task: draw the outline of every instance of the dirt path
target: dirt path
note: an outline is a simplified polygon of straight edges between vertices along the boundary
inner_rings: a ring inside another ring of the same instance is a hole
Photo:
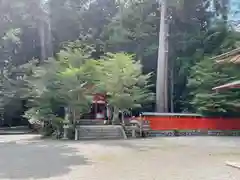
[[[240,138],[234,137],[177,137],[130,140],[98,141],[79,142],[71,141],[62,141],[40,140],[32,135],[14,135],[10,136],[0,136],[0,152],[1,156],[0,167],[0,179],[5,180],[13,179],[24,180],[30,179],[67,180],[163,180],[240,180],[240,170],[229,167],[224,164],[225,161],[240,161]]]

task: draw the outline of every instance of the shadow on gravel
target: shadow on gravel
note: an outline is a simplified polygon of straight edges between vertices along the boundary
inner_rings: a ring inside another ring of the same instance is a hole
[[[39,141],[35,139],[31,139],[29,140],[4,142],[0,142],[0,152],[1,156],[0,165],[0,179],[37,179],[54,177],[58,176],[65,175],[70,171],[72,166],[86,165],[90,163],[83,157],[75,148],[66,146],[64,142],[48,141],[49,140]]]

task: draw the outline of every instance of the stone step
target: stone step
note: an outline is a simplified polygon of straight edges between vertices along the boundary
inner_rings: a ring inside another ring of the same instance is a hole
[[[80,119],[82,120],[77,120],[77,124],[80,125],[104,125],[104,120],[89,119]]]
[[[83,126],[79,126],[75,129],[77,129],[78,133],[75,138],[76,140],[87,139],[125,139],[126,137],[126,135],[122,126],[114,125],[106,125],[102,126],[96,125],[81,125]]]
[[[13,127],[0,127],[0,130],[25,130],[30,128],[27,126],[15,126]]]
[[[27,126],[18,126],[16,127],[0,127],[0,135],[12,135],[23,134],[27,134],[32,132],[32,130]]]

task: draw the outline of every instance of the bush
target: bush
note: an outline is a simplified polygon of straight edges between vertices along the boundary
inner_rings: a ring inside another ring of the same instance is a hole
[[[41,131],[41,135],[45,137],[47,137],[52,136],[52,135],[54,132],[53,126],[47,122],[45,122],[43,127]]]
[[[180,130],[173,130],[174,137],[175,136],[180,136],[179,131]]]
[[[63,121],[65,121],[61,118],[55,116],[57,115],[50,114],[52,113],[41,114],[41,111],[36,108],[32,108],[25,112],[25,113],[24,117],[27,118],[33,129],[38,132],[42,134],[42,136],[46,137],[53,136],[58,139],[61,138],[61,137],[63,133]]]

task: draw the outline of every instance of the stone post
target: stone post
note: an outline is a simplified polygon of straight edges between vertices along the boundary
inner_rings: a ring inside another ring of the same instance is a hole
[[[63,139],[68,139],[68,132],[69,126],[66,122],[66,125],[65,123],[63,127],[64,131],[64,134]]]
[[[65,107],[65,115],[64,122],[62,123],[64,123],[63,127],[64,131],[63,139],[68,139],[68,135],[69,123],[69,119],[68,108]]]
[[[79,129],[75,128],[75,140],[78,140],[78,130]]]

